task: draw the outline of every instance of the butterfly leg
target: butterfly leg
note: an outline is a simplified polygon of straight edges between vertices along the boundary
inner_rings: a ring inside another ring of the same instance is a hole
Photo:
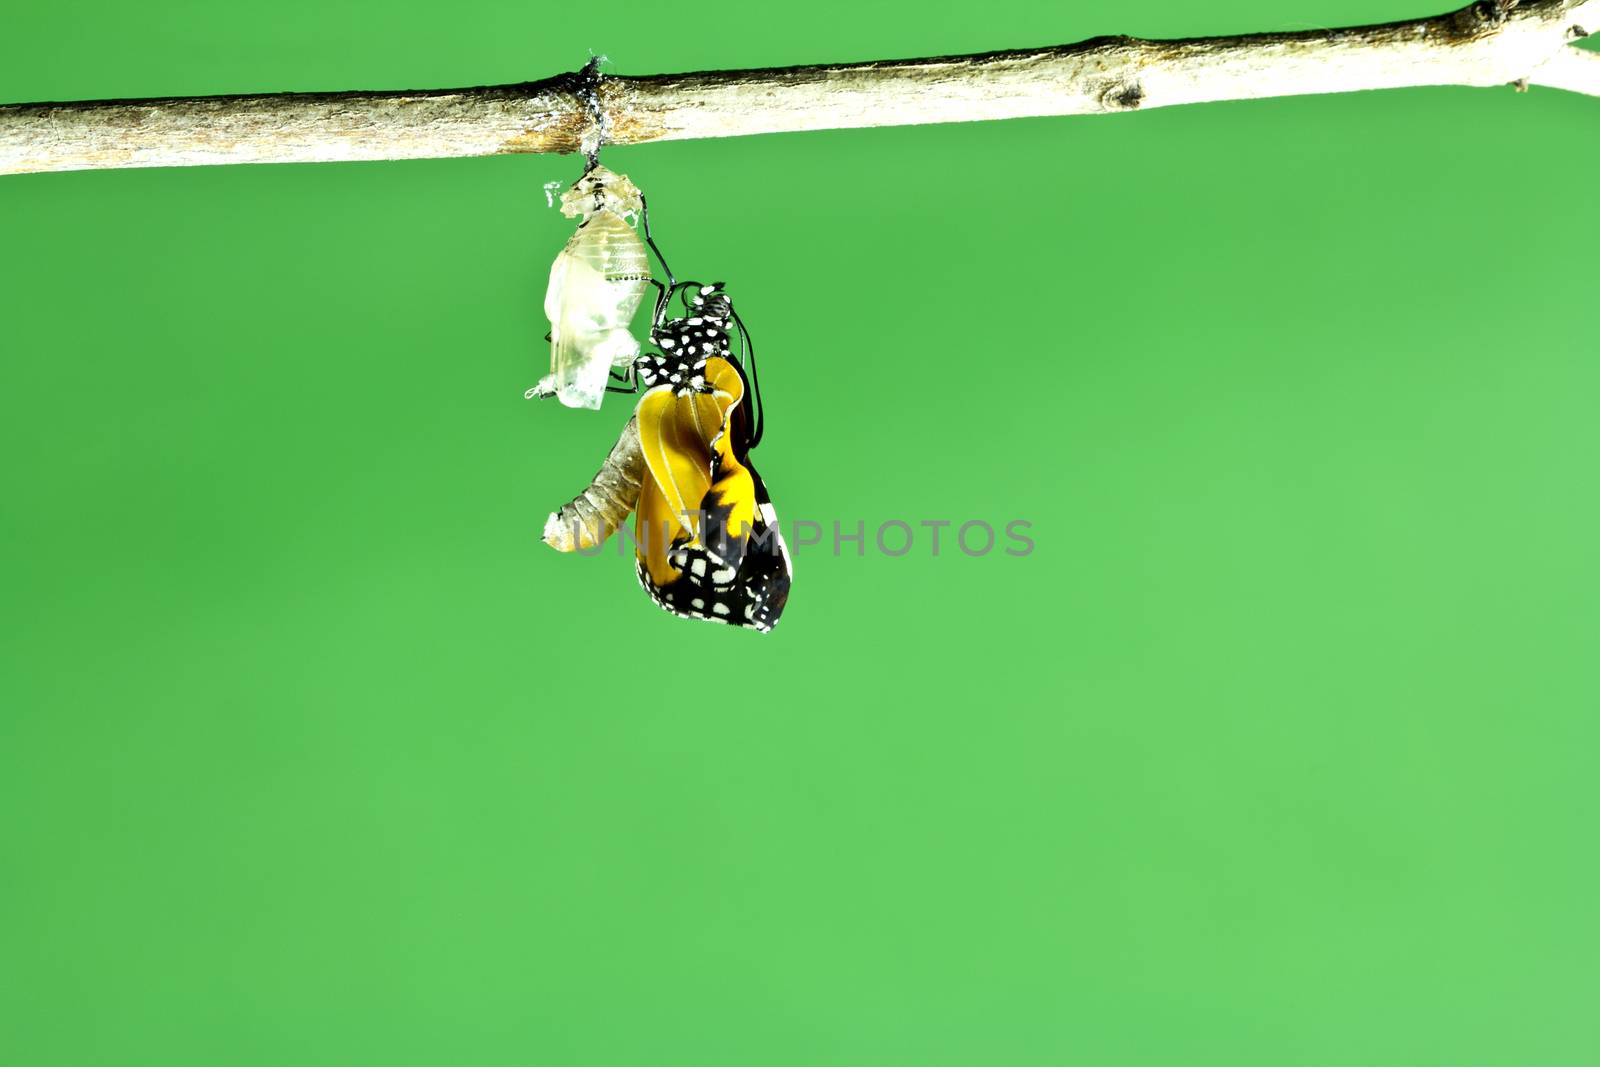
[[[651,318],[650,331],[653,338],[656,331],[664,322],[664,318],[670,298],[671,289],[652,277],[648,283],[657,290],[657,296]]]
[[[635,374],[634,366],[631,362],[619,374],[616,368],[612,368],[608,376],[607,392],[626,394],[636,394],[639,390],[639,383]]]
[[[663,273],[668,277],[668,286],[675,285],[675,278],[654,240],[651,232],[648,213],[648,205],[645,197],[641,192],[640,197],[640,218],[646,244],[655,255],[662,268]]]

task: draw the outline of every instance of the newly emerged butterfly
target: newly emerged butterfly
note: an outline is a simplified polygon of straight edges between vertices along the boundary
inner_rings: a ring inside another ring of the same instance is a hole
[[[749,457],[762,435],[764,418],[755,376],[753,344],[722,286],[676,281],[662,260],[668,283],[651,282],[659,291],[649,339],[660,351],[639,356],[621,377],[613,375],[612,391],[643,391],[634,414],[592,484],[548,519],[543,539],[560,551],[588,550],[601,544],[633,514],[636,569],[642,587],[661,608],[681,616],[769,631],[781,616],[791,584],[792,567],[769,496]],[[640,210],[646,243],[662,258],[649,234],[647,212]],[[667,318],[674,301],[683,303],[683,314]]]
[[[687,316],[659,323],[651,338],[663,354],[641,356],[634,366],[646,389],[635,418],[645,466],[636,513],[637,572],[642,586],[661,607],[680,616],[726,622],[766,631],[776,623],[787,601],[793,571],[773,506],[748,454],[760,436],[760,411],[743,369],[731,357],[730,331],[738,328],[749,360],[748,337],[720,285],[692,286],[695,290]]]

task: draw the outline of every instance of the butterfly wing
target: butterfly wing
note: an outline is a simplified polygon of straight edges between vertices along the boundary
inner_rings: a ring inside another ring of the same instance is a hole
[[[646,591],[661,607],[680,616],[724,622],[766,631],[774,626],[786,603],[791,577],[790,561],[769,499],[748,458],[749,425],[741,404],[746,389],[739,368],[718,356],[695,365],[703,391],[679,396],[666,385],[650,392],[640,406],[640,434],[646,465],[636,530],[639,578]]]

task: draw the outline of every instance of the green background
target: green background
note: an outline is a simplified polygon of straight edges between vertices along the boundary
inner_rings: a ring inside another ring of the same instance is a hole
[[[540,189],[580,166],[558,156],[0,177],[0,1064],[51,1065],[1592,1064],[1600,1060],[1595,758],[1600,708],[1594,218],[1600,101],[1549,91],[1439,89],[1217,105],[1110,117],[823,133],[635,147],[605,154],[649,193],[662,245],[683,274],[727,279],[761,347],[770,429],[757,459],[787,519],[1032,521],[1033,555],[865,557],[799,548],[791,607],[771,637],[672,619],[647,602],[625,560],[558,557],[537,540],[546,513],[587,482],[627,413],[626,401],[594,416],[521,400],[545,367],[541,300],[550,261],[570,230]],[[493,83],[577,68],[594,49],[622,73],[913,56],[1048,44],[1115,32],[1160,36],[1302,28],[1428,13],[1394,3],[1034,3],[760,4],[63,3],[8,7],[0,34],[0,101]]]

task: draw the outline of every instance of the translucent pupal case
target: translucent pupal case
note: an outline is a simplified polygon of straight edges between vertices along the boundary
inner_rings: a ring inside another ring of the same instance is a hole
[[[640,349],[629,328],[649,284],[650,272],[645,244],[629,221],[643,211],[640,193],[627,177],[595,165],[561,197],[563,215],[584,220],[553,263],[544,308],[551,325],[552,359],[549,385],[562,404],[570,407],[600,409],[610,368],[629,365]]]

